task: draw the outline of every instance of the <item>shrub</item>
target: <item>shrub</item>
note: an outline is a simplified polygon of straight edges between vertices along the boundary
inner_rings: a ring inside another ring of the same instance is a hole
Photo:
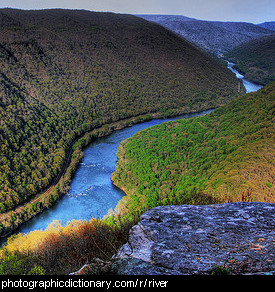
[[[215,266],[211,269],[210,274],[213,275],[229,275],[230,273],[228,269],[223,266]]]

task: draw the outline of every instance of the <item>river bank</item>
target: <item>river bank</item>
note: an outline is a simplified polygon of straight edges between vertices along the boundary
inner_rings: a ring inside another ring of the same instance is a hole
[[[235,66],[235,64],[227,60],[224,61],[226,61],[228,65],[227,67],[235,74],[237,78],[241,79],[246,89],[247,94],[248,93],[251,92],[256,91],[263,87],[263,85],[257,84],[251,81],[245,79],[243,74],[237,70],[234,66]]]
[[[212,113],[203,117],[167,123],[141,131],[129,139],[121,142],[117,152],[118,160],[116,170],[112,176],[113,183],[128,195],[117,205],[117,212],[121,214],[137,212],[143,213],[149,209],[157,206],[190,204],[195,205],[235,202],[265,202],[274,203],[274,187],[272,175],[275,166],[265,157],[272,157],[274,150],[272,120],[272,109],[274,105],[274,83],[254,93],[249,93],[217,109]]]
[[[31,201],[19,206],[15,209],[4,214],[0,214],[0,237],[4,238],[10,235],[32,219],[53,206],[69,191],[72,180],[84,156],[83,151],[88,145],[99,138],[105,137],[116,131],[154,119],[163,119],[169,117],[177,117],[187,111],[193,113],[202,110],[204,110],[197,106],[193,111],[189,109],[185,108],[170,110],[160,113],[147,114],[130,118],[105,125],[86,133],[71,145],[66,158],[65,166],[58,175],[53,185],[52,185],[44,192],[34,197]]]
[[[56,202],[61,200],[61,198],[68,193],[70,186],[84,156],[83,151],[91,142],[95,141],[99,138],[108,136],[115,131],[119,130],[153,119],[163,119],[169,117],[176,117],[185,113],[190,113],[199,112],[205,109],[203,105],[199,106],[197,105],[192,109],[188,106],[183,108],[175,109],[174,110],[170,109],[163,112],[142,115],[128,119],[115,122],[111,124],[104,125],[87,133],[80,137],[71,145],[69,153],[67,154],[65,166],[53,184],[43,193],[38,195],[30,201],[14,210],[0,216],[0,236],[5,237],[12,233],[20,227],[23,226],[33,218],[39,217],[38,214],[46,212],[53,206],[57,205]],[[242,75],[232,68],[233,63],[228,62],[228,68],[235,73],[237,77],[243,81],[247,92],[259,90],[253,83],[245,81]],[[58,217],[52,216],[53,220],[60,220]],[[26,228],[24,232],[28,232],[33,229]],[[98,213],[91,215],[97,217],[98,217]],[[113,185],[112,193],[113,189],[117,191]],[[108,209],[104,216],[108,213],[109,209]],[[113,205],[110,209],[114,209]],[[243,84],[240,88],[242,89]]]
[[[137,191],[135,185],[132,189],[129,184],[127,185],[123,184],[123,182],[117,177],[117,173],[115,171],[112,175],[112,181],[114,185],[123,191],[127,195],[122,198],[118,203],[114,210],[111,210],[108,215],[120,214],[124,210],[126,205],[129,204],[131,195]],[[224,60],[228,63],[227,67],[236,75],[236,77],[242,81],[244,88],[245,86],[246,93],[257,91],[263,87],[262,85],[256,84],[250,81],[246,80],[242,74],[235,69],[234,68],[234,63],[231,62],[227,60]],[[118,161],[125,166],[127,164],[125,161],[125,151],[124,144],[127,142],[123,140],[119,146],[117,153]],[[209,198],[209,201],[211,201],[211,198]],[[241,85],[240,88],[241,90]]]

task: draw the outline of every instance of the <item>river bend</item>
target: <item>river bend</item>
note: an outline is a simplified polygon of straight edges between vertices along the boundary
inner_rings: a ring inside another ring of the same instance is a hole
[[[111,207],[113,210],[125,193],[113,185],[111,179],[111,175],[115,170],[117,158],[116,155],[118,147],[121,141],[133,136],[137,132],[151,126],[163,123],[168,121],[204,115],[212,111],[212,110],[199,113],[189,114],[167,119],[156,119],[116,131],[109,136],[98,139],[87,147],[84,151],[85,156],[76,173],[71,185],[70,191],[56,204],[51,208],[44,211],[19,228],[18,232],[27,233],[33,230],[43,230],[55,220],[60,221],[61,225],[65,226],[69,220],[90,220],[90,218],[103,218]],[[228,62],[228,68],[234,72],[238,78],[242,79],[247,92],[256,91],[262,87],[246,80],[236,70],[232,69],[233,63]]]

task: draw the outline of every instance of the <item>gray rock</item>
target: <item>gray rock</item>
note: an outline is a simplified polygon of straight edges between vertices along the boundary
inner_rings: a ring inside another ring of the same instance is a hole
[[[209,274],[212,269],[217,266],[225,267],[232,274],[240,274],[267,273],[275,270],[274,258],[275,258],[274,238],[275,232],[275,204],[267,203],[249,203],[239,202],[234,203],[200,206],[189,205],[156,207],[141,216],[141,221],[130,230],[129,240],[119,251],[115,257],[113,266],[117,274],[131,275],[184,274]]]

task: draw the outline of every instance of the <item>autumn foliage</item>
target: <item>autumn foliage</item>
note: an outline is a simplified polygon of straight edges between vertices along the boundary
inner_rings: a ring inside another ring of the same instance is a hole
[[[27,274],[39,267],[40,271],[42,270],[48,274],[67,274],[72,271],[76,270],[93,258],[100,258],[104,260],[109,260],[113,254],[117,252],[122,243],[126,242],[130,225],[111,225],[102,220],[92,219],[88,222],[86,221],[71,221],[63,228],[59,222],[54,222],[44,231],[33,231],[26,235],[20,234],[15,235],[9,238],[6,246],[0,252],[0,274]],[[23,260],[26,264],[19,265]],[[14,266],[19,266],[16,270]]]

